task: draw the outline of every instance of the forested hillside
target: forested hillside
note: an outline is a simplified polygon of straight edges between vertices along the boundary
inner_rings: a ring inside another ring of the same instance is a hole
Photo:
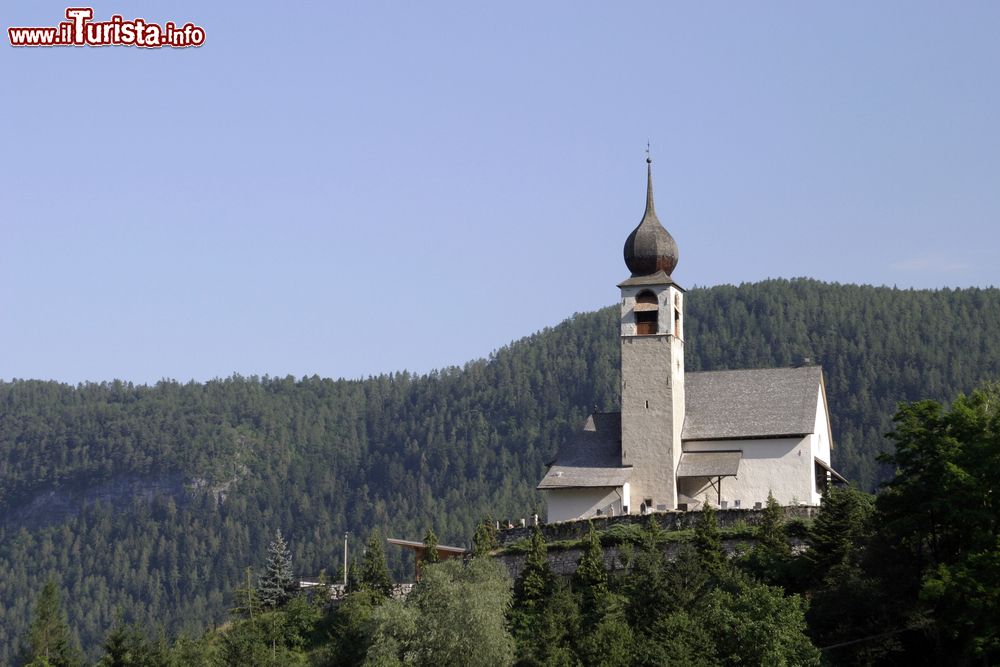
[[[287,535],[298,574],[337,572],[344,531],[352,531],[355,556],[372,528],[394,536],[418,538],[432,525],[443,543],[467,543],[480,516],[519,517],[544,509],[534,486],[561,439],[579,427],[589,410],[617,407],[617,309],[581,315],[508,346],[486,359],[419,377],[403,373],[357,381],[310,378],[232,378],[202,383],[161,382],[151,387],[118,382],[69,386],[46,381],[0,382],[0,664],[10,662],[28,622],[31,607],[49,574],[61,582],[71,623],[92,655],[121,607],[126,621],[163,626],[166,632],[195,631],[223,621],[246,565],[260,566],[275,528]],[[899,400],[946,399],[1000,375],[1000,289],[916,291],[825,284],[809,280],[777,281],[691,290],[687,299],[686,361],[688,370],[790,365],[808,358],[824,366],[835,440],[834,466],[868,490],[881,480],[876,454],[891,448],[884,438]],[[390,564],[402,575],[400,553],[389,553]]]

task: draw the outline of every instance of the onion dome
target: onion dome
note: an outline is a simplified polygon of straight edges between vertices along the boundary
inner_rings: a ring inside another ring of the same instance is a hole
[[[647,157],[647,193],[645,213],[641,221],[628,237],[624,246],[624,260],[633,277],[651,275],[661,270],[669,277],[677,264],[679,255],[676,242],[658,220],[654,207],[651,171],[651,159]]]

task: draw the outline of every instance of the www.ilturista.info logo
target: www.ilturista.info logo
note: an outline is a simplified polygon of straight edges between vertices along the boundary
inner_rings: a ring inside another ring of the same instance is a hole
[[[65,9],[66,20],[53,27],[8,27],[8,34],[11,45],[16,47],[89,46],[135,46],[147,48],[170,47],[174,48],[199,47],[205,42],[206,34],[204,28],[189,22],[180,27],[170,20],[163,25],[147,22],[141,18],[126,20],[120,15],[114,15],[107,21],[92,21],[95,12],[90,7],[73,7]]]

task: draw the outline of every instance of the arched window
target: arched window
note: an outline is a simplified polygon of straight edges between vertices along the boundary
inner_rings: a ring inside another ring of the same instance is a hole
[[[659,306],[657,296],[652,292],[647,290],[640,293],[636,298],[635,310],[636,326],[637,335],[655,335],[658,331],[658,314]]]

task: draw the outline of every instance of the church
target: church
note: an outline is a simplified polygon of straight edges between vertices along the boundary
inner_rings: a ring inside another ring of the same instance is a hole
[[[655,215],[650,161],[647,157],[647,192],[644,216],[625,241],[624,260],[632,275],[620,284],[621,410],[617,412],[591,414],[580,432],[563,445],[538,486],[547,499],[547,522],[571,521],[601,515],[640,514],[655,511],[699,509],[706,502],[718,507],[745,508],[761,507],[771,493],[781,505],[817,505],[827,484],[846,482],[829,464],[833,443],[822,369],[818,366],[685,373],[684,360],[684,289],[672,279],[679,255],[676,242]]]

